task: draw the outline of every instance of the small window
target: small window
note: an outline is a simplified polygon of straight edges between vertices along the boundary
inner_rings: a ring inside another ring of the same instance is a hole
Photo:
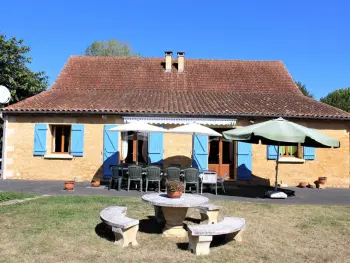
[[[283,157],[297,157],[298,159],[299,155],[299,146],[280,146],[280,156]]]
[[[54,125],[52,126],[53,138],[53,143],[52,152],[55,153],[68,153],[70,148],[71,129],[71,125],[63,125],[65,126],[59,125]]]

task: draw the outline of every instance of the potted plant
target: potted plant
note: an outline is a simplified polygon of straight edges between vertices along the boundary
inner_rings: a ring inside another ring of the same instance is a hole
[[[64,190],[70,190],[68,191],[74,190],[75,184],[75,182],[73,181],[65,181],[64,184]]]
[[[177,181],[173,180],[175,181],[168,181],[166,184],[167,189],[167,193],[168,197],[173,198],[177,198],[181,197],[182,194],[184,190],[184,186],[182,182],[181,181]]]
[[[306,182],[300,182],[298,186],[298,187],[303,188],[307,187],[308,185],[308,183]]]
[[[327,179],[327,177],[319,177],[318,180],[319,184],[324,185],[326,183]]]
[[[91,185],[93,187],[99,187],[100,185],[100,180],[92,180]]]

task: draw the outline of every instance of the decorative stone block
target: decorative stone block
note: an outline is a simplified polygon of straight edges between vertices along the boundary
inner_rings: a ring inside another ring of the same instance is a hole
[[[215,224],[217,223],[219,211],[221,207],[214,204],[206,204],[202,205],[198,208],[201,216],[201,224]]]
[[[139,227],[138,223],[137,225],[128,228],[122,229],[124,228],[118,228],[112,227],[112,231],[114,232],[115,236],[115,244],[119,245],[123,247],[128,247],[131,242],[131,244],[133,247],[138,246],[138,241],[137,243],[136,237]]]
[[[210,244],[213,238],[212,236],[192,236],[191,232],[190,231],[188,232],[189,238],[189,243],[188,250],[197,255],[206,255],[210,254]]]
[[[288,197],[286,193],[282,192],[276,192],[274,190],[268,191],[264,194],[270,198],[275,199],[286,199]]]

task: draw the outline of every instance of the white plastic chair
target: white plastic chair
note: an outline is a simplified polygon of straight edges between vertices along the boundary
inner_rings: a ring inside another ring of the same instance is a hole
[[[223,193],[225,193],[224,183],[228,174],[228,170],[226,170],[225,174],[221,177],[217,178],[217,184],[220,184],[222,189]]]
[[[218,180],[216,172],[209,171],[205,171],[200,174],[201,181],[201,195],[203,191],[203,184],[206,184],[215,185],[216,196],[217,194],[217,186]]]

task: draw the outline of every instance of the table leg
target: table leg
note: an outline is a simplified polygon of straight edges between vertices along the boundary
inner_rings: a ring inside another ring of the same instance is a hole
[[[162,207],[162,209],[166,223],[165,221],[165,227],[163,231],[163,236],[168,237],[178,237],[182,238],[187,237],[187,233],[185,229],[183,228],[183,224],[188,208],[184,207]]]
[[[154,206],[155,213],[155,217],[158,224],[163,224],[165,221],[164,217],[163,212],[160,206]]]

